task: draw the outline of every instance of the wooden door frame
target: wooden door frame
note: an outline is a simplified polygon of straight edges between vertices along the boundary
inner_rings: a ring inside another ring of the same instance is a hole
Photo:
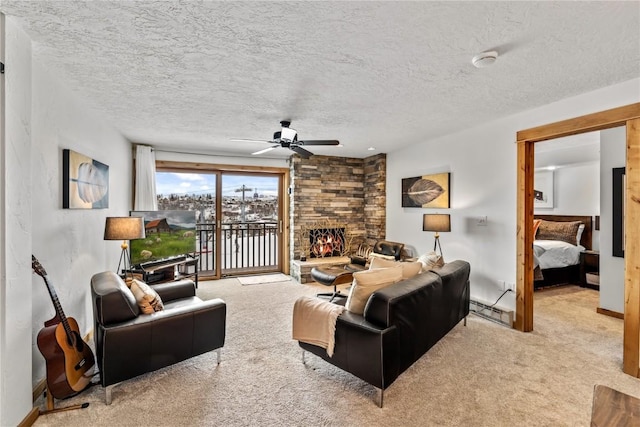
[[[290,184],[290,172],[289,168],[257,166],[232,165],[158,160],[156,162],[156,170],[163,172],[191,172],[195,170],[199,170],[220,174],[216,180],[216,195],[222,195],[222,182],[221,175],[225,173],[253,173],[276,174],[281,175],[278,191],[280,200],[279,207],[280,220],[279,229],[281,240],[281,252],[279,255],[281,270],[284,274],[290,274],[289,201],[289,197],[287,197],[287,190]],[[216,279],[221,278],[221,258],[220,251],[216,251],[215,257],[216,271]],[[216,214],[216,218],[222,218],[221,205],[217,203]],[[216,239],[220,242],[220,235],[221,231],[220,222],[216,228]]]
[[[640,223],[640,102],[621,107],[557,122],[517,132],[517,271],[516,294],[516,314],[515,329],[525,332],[533,331],[533,229],[534,151],[534,146],[536,142],[622,126],[626,126],[626,163],[625,214],[625,288],[623,350],[623,372],[636,377],[640,377],[640,227],[636,226]]]

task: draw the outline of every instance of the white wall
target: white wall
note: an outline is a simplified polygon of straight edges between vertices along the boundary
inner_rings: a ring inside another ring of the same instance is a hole
[[[548,215],[581,215],[594,217],[600,213],[600,162],[587,162],[589,163],[572,164],[564,165],[554,170],[554,208],[536,208],[533,213]],[[592,249],[599,250],[599,231],[593,231],[593,245]]]
[[[640,101],[640,78],[626,82],[581,95],[491,122],[481,126],[427,141],[419,141],[407,148],[387,154],[387,239],[401,241],[416,248],[419,253],[432,249],[433,239],[432,233],[423,233],[420,226],[423,213],[437,211],[433,209],[402,208],[400,203],[401,179],[436,172],[451,171],[451,214],[452,232],[440,235],[446,260],[463,259],[471,263],[471,293],[473,297],[493,302],[502,292],[499,281],[516,282],[516,147],[515,140],[517,131]],[[515,309],[515,296],[509,293],[501,302],[501,306]],[[488,218],[488,226],[476,226],[476,218],[485,214]]]
[[[600,234],[600,307],[620,313],[624,313],[624,258],[612,257],[612,227],[613,221],[612,208],[613,204],[612,197],[612,168],[625,167],[626,153],[626,131],[624,127],[606,130],[601,132],[601,185],[600,206],[601,210],[600,223],[601,227]]]
[[[32,333],[31,316],[32,310],[31,306],[32,296],[30,259],[31,245],[31,177],[30,153],[32,141],[31,136],[31,47],[29,39],[12,18],[5,18],[5,112],[5,133],[2,147],[3,157],[2,172],[3,178],[2,221],[0,235],[2,274],[0,285],[2,296],[0,311],[0,324],[2,341],[0,345],[0,426],[17,425],[32,408],[32,372],[30,363],[24,363],[31,359],[31,342]]]
[[[77,319],[82,337],[93,329],[93,314],[90,296],[89,279],[98,271],[115,270],[120,254],[120,242],[104,241],[103,234],[106,216],[127,216],[130,209],[132,158],[131,144],[81,101],[73,96],[70,90],[57,82],[44,64],[35,59],[33,63],[32,156],[33,220],[33,252],[46,270],[55,288],[65,314]],[[62,149],[70,149],[109,165],[109,208],[92,210],[74,209],[62,209]],[[33,330],[35,335],[42,327],[43,323],[55,314],[51,301],[43,282],[39,277],[33,275]],[[34,382],[45,377],[43,359],[35,344],[34,334],[33,360]]]
[[[54,286],[66,315],[77,319],[82,336],[94,328],[88,281],[95,272],[115,269],[120,252],[119,242],[103,241],[104,222],[107,216],[127,215],[131,205],[131,183],[132,159],[130,143],[92,111],[89,104],[77,98],[53,76],[44,63],[33,57],[30,40],[9,16],[6,31],[6,124],[3,173],[5,197],[2,202],[3,226],[0,239],[3,265],[7,270],[0,283],[4,299],[0,299],[0,335],[3,340],[0,347],[0,425],[18,425],[32,408],[32,387],[45,377],[44,360],[36,346],[36,335],[55,311],[42,279],[32,273],[30,262],[31,252],[42,262]],[[96,159],[110,166],[110,208],[98,210],[62,210],[62,151],[65,147]]]
[[[600,195],[600,167],[599,162],[588,162],[590,163],[573,164],[565,165],[554,170],[554,208],[536,208],[534,213],[560,215],[596,215],[599,213]]]

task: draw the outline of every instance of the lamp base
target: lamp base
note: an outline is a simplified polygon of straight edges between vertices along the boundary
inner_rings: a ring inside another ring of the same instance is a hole
[[[443,254],[442,249],[440,243],[439,236],[440,238],[439,233],[435,233],[434,249],[433,249],[435,253],[436,249],[439,249],[440,255],[443,259]]]
[[[122,250],[116,272],[116,274],[121,275],[121,271],[123,272],[123,276],[126,278],[129,273],[133,279],[133,274],[131,270],[131,263],[130,256],[126,242],[121,245]],[[120,268],[122,264],[123,269]]]

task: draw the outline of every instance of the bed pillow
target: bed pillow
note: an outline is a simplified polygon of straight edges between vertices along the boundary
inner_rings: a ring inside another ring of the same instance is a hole
[[[157,311],[160,311],[164,309],[163,303],[158,293],[147,284],[137,279],[132,279],[130,288],[142,313],[147,314],[151,314]]]
[[[362,315],[369,297],[377,290],[398,282],[402,280],[402,267],[400,265],[392,267],[361,271],[353,273],[353,280],[350,292],[345,305],[346,309],[351,312]]]
[[[536,237],[539,240],[554,240],[563,241],[576,246],[576,239],[579,227],[582,222],[578,221],[564,222],[560,222],[541,220]]]
[[[576,237],[576,245],[580,245],[581,238],[584,230],[585,229],[585,225],[582,223],[581,223],[578,229]]]
[[[534,219],[533,224],[533,233],[534,239],[536,238],[536,234],[542,220],[540,219]]]

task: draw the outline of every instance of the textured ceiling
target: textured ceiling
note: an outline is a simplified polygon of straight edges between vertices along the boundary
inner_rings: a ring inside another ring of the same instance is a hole
[[[292,119],[301,139],[339,139],[345,147],[312,147],[313,153],[363,157],[379,152],[385,152],[464,128],[640,76],[640,2],[264,2],[94,1],[90,2],[1,0],[0,11],[15,17],[34,41],[34,50],[47,66],[132,141],[182,151],[246,155],[267,145],[253,142],[229,142],[233,138],[270,139],[282,119]],[[473,55],[493,48],[501,54],[497,62],[489,68],[475,69],[470,61]],[[269,152],[269,157],[289,156],[290,150],[280,149]]]

